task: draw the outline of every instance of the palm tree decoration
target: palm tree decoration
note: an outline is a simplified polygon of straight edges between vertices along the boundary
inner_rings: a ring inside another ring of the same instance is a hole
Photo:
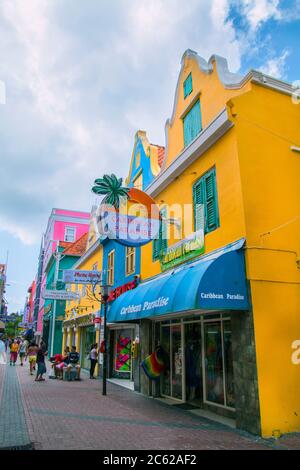
[[[103,178],[96,179],[94,182],[95,186],[92,187],[92,191],[97,194],[106,195],[102,202],[105,204],[113,205],[116,209],[119,209],[120,203],[120,199],[124,199],[129,197],[128,194],[131,189],[122,186],[122,182],[123,182],[122,178],[118,178],[114,174],[110,175],[104,175]]]

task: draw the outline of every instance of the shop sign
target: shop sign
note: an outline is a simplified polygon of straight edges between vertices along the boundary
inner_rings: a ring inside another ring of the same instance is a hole
[[[137,280],[134,280],[114,289],[110,291],[108,301],[109,302],[116,300],[119,296],[126,292],[131,290],[137,287]]]
[[[50,290],[44,289],[42,293],[42,297],[46,300],[62,300],[60,301],[67,300],[78,300],[80,297],[78,293],[66,291],[67,290]]]
[[[160,258],[161,270],[163,271],[196,257],[204,253],[205,252],[204,239],[204,229],[196,231],[192,235],[176,244],[166,249],[162,254]]]
[[[134,187],[129,188],[122,186],[122,178],[118,178],[113,174],[111,175],[105,175],[101,178],[96,179],[92,188],[93,192],[102,196],[105,196],[100,205],[97,214],[97,224],[99,233],[102,238],[107,237],[115,240],[122,245],[138,247],[146,244],[158,236],[160,224],[160,216],[159,209],[155,201],[146,193]]]
[[[93,284],[101,282],[101,272],[93,270],[89,271],[83,270],[64,270],[63,273],[63,282],[69,284]]]

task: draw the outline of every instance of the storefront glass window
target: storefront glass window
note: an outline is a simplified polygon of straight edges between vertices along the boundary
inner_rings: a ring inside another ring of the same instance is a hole
[[[94,326],[88,326],[90,327],[82,328],[81,335],[82,339],[81,346],[81,355],[82,367],[85,369],[89,369],[90,365],[89,356],[90,350],[91,352],[91,347],[96,341],[96,334]]]
[[[115,362],[114,367],[116,372],[131,372],[131,329],[125,329],[123,330],[115,330],[115,355],[114,360]]]
[[[206,323],[204,326],[205,350],[205,368],[206,390],[206,400],[212,402],[224,405],[224,395],[223,372],[222,342],[221,331],[221,323]]]
[[[232,351],[232,338],[231,325],[230,321],[224,321],[223,325],[224,337],[224,357],[225,371],[226,393],[226,405],[230,407],[235,407],[234,388],[233,364]]]
[[[162,376],[161,386],[161,390],[163,395],[169,396],[171,395],[170,366],[170,328],[167,326],[165,326],[161,328],[161,344],[166,353],[166,360],[168,360],[165,370]]]
[[[202,379],[201,356],[201,323],[190,323],[185,325],[185,351],[186,373],[186,398],[188,402],[195,401],[202,401]]]
[[[172,397],[179,399],[182,399],[182,384],[183,362],[182,346],[181,331],[181,325],[174,325],[171,330],[172,332]]]

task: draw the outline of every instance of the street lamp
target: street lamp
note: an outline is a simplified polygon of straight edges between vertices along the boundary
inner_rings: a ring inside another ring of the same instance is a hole
[[[107,371],[107,305],[109,296],[108,293],[108,285],[104,284],[105,285],[101,285],[101,303],[103,304],[104,308],[104,332],[103,330],[104,338],[103,363],[103,369],[102,374],[103,382],[102,395],[105,396],[106,394]]]

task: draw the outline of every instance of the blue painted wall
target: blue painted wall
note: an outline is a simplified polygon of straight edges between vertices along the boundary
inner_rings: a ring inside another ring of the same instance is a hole
[[[109,291],[115,288],[123,285],[134,280],[134,276],[140,274],[140,248],[135,248],[136,252],[135,265],[135,271],[133,274],[126,276],[126,266],[125,262],[126,258],[125,254],[127,248],[114,240],[109,239],[105,239],[102,243],[103,247],[103,269],[107,274],[108,264],[108,254],[113,250],[115,250],[115,261],[114,280],[114,285],[109,287]]]
[[[143,181],[142,188],[138,188],[144,191],[150,184],[154,178],[151,168],[150,158],[146,156],[145,150],[142,141],[142,140],[139,136],[136,141],[136,144],[134,149],[133,156],[132,171],[129,178],[128,187],[133,187],[135,178],[142,172],[143,177]],[[140,152],[140,160],[137,165],[137,157]]]

